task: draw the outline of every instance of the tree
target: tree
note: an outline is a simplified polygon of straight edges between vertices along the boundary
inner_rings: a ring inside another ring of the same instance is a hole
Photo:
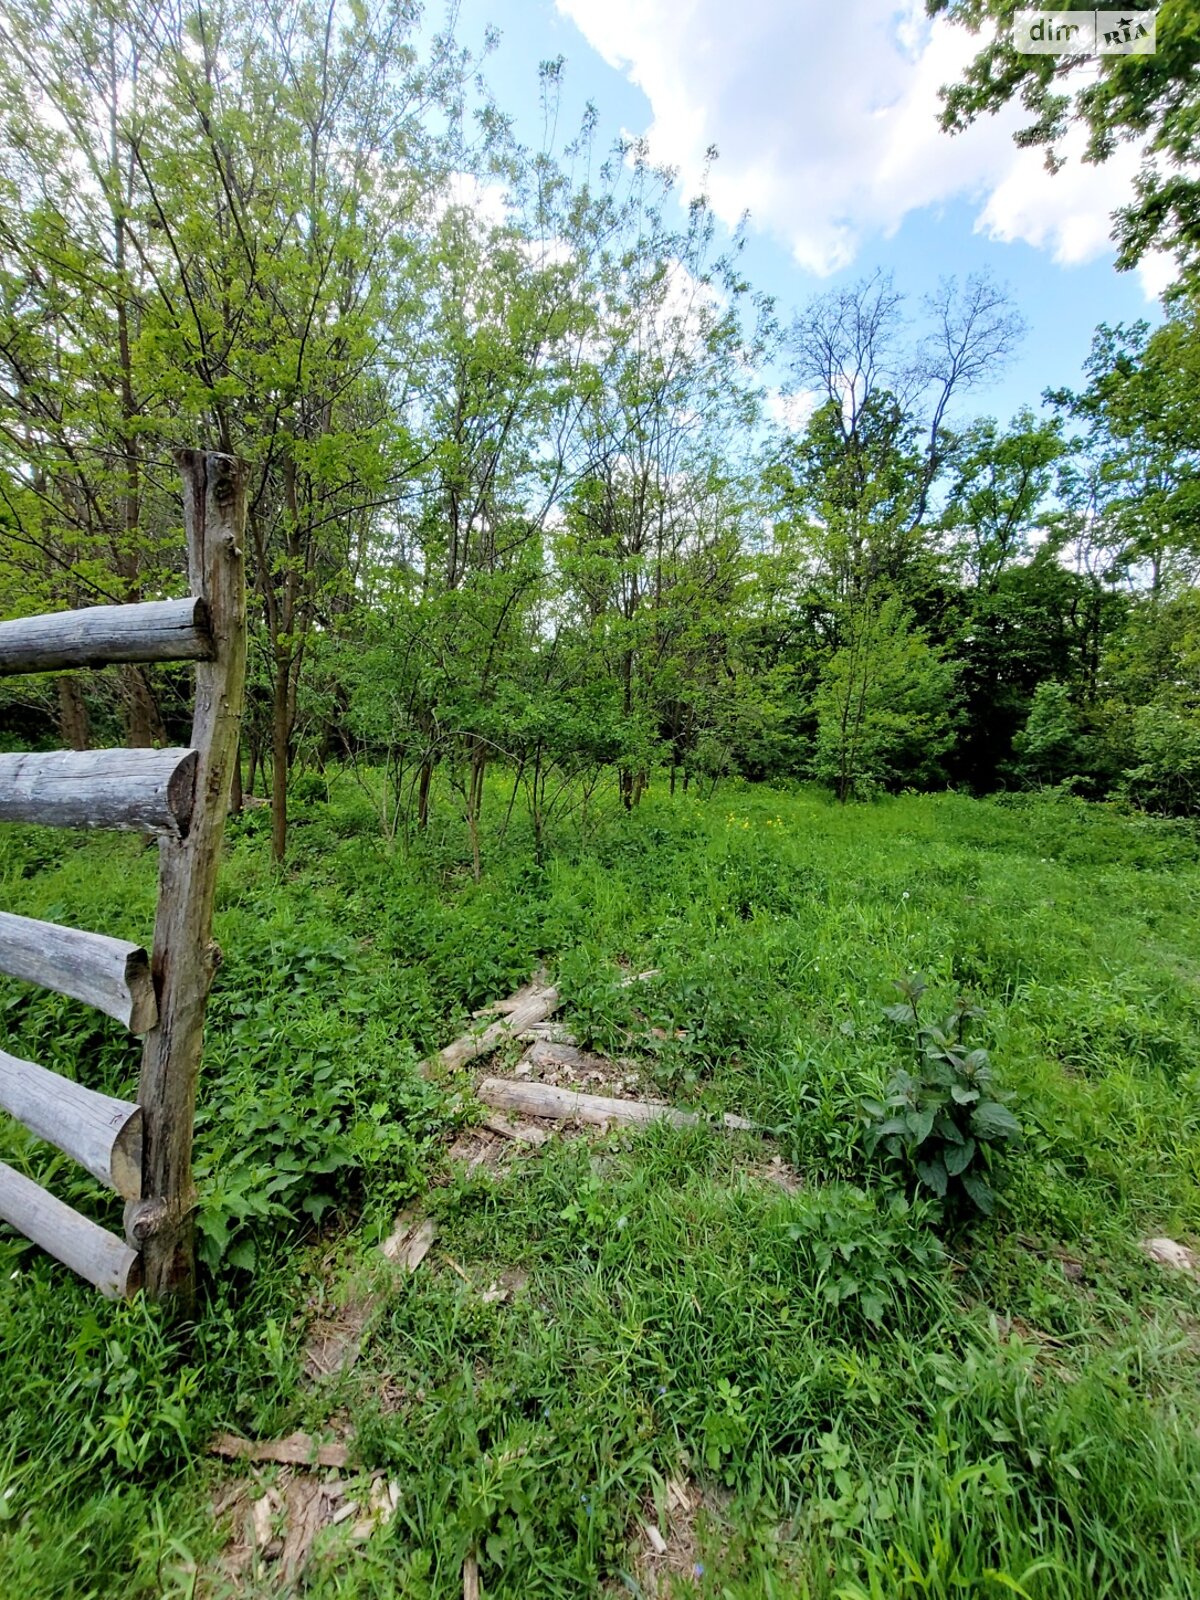
[[[1016,137],[1020,145],[1045,145],[1051,171],[1062,163],[1062,142],[1073,125],[1086,131],[1085,160],[1103,164],[1123,142],[1142,143],[1145,153],[1135,200],[1114,214],[1120,268],[1134,267],[1151,249],[1175,252],[1187,280],[1200,273],[1200,179],[1196,178],[1200,141],[1200,21],[1193,0],[1159,0],[1156,10],[1156,42],[1154,54],[1087,57],[1020,53],[1015,46],[1013,25],[1020,0],[925,0],[930,15],[943,14],[977,34],[986,29],[990,35],[958,83],[943,89],[943,126],[954,132],[1019,98],[1031,119]],[[1092,10],[1074,2],[1063,9]]]
[[[954,740],[957,668],[916,629],[896,596],[855,610],[845,630],[845,641],[825,666],[816,695],[817,735],[812,774],[833,787],[840,803],[904,785],[932,786],[944,777],[943,761]]]

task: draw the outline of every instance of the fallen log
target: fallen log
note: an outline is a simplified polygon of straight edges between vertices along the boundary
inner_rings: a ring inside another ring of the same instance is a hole
[[[546,1019],[561,1003],[557,988],[534,979],[506,1001],[499,1002],[497,1008],[502,1010],[502,1017],[480,1032],[473,1031],[458,1038],[423,1064],[420,1071],[427,1077],[436,1066],[455,1072],[481,1056],[491,1053],[509,1038]]]
[[[437,1067],[455,1071],[484,1055],[489,1054],[511,1037],[518,1038],[545,1021],[560,1005],[561,997],[557,988],[536,977],[508,998],[494,1003],[486,1014],[499,1013],[499,1019],[482,1031],[467,1033],[421,1064],[419,1069],[423,1076],[429,1077]],[[622,981],[622,986],[649,980],[658,975],[658,968],[626,976]]]
[[[289,1436],[274,1440],[258,1441],[227,1433],[217,1433],[207,1446],[209,1454],[229,1459],[276,1463],[299,1466],[346,1467],[349,1457],[346,1444],[338,1441],[319,1444],[307,1433],[295,1432]]]
[[[655,1103],[607,1098],[536,1082],[489,1078],[482,1081],[475,1092],[479,1100],[495,1109],[548,1120],[581,1122],[602,1127],[612,1123],[639,1124],[664,1121],[674,1126],[694,1126],[706,1120],[697,1114]],[[717,1124],[731,1131],[759,1131],[752,1121],[726,1113]]]

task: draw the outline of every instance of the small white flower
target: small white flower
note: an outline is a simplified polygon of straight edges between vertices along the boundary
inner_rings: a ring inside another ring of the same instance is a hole
[[[902,900],[908,900],[910,897],[909,891],[903,891],[901,896]]]

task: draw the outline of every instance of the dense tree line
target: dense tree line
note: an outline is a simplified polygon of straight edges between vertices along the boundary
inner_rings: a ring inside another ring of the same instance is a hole
[[[425,827],[436,795],[458,806],[477,873],[486,775],[502,771],[508,808],[527,811],[539,849],[547,826],[610,781],[631,808],[652,780],[684,785],[725,774],[816,777],[844,800],[898,787],[1062,785],[1179,814],[1200,808],[1200,325],[1186,274],[1165,324],[1099,329],[1081,391],[1061,390],[1007,422],[972,414],[972,398],[1013,352],[1022,330],[1003,293],[987,280],[940,284],[911,306],[881,277],[820,297],[789,322],[748,283],[701,195],[679,213],[672,180],[636,145],[600,152],[591,115],[572,140],[524,149],[471,61],[447,36],[422,40],[411,5],[161,0],[135,18],[114,0],[13,0],[0,21],[0,615],[180,592],[184,565],[171,448],[205,443],[250,462],[251,691],[242,751],[247,786],[270,785],[276,856],[286,852],[288,774],[336,761],[359,776],[391,838]],[[13,743],[151,742],[181,731],[188,680],[169,669],[128,668],[118,675],[67,674],[2,690],[0,730]],[[1125,250],[1160,242],[1180,244],[1187,196],[1147,189]],[[540,74],[547,129],[556,126],[559,64]],[[947,104],[951,121],[977,112],[967,84]]]

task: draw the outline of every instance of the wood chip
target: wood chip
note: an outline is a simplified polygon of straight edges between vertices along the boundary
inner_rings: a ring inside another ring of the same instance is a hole
[[[678,1480],[670,1479],[667,1486],[668,1501],[674,1508],[688,1515],[692,1509],[692,1500],[687,1486]]]
[[[251,1507],[246,1541],[264,1553],[273,1539],[273,1509],[270,1498],[265,1493]]]
[[[286,1581],[295,1581],[307,1561],[312,1544],[324,1521],[322,1514],[324,1495],[321,1482],[302,1477],[293,1479],[288,1485],[286,1506],[287,1524],[280,1560],[281,1568]]]
[[[480,1600],[480,1584],[478,1560],[472,1552],[465,1557],[463,1565],[463,1600]]]
[[[430,1250],[436,1231],[436,1225],[433,1219],[427,1218],[415,1223],[401,1216],[392,1235],[381,1244],[380,1249],[386,1260],[410,1273],[415,1272]]]
[[[345,1467],[349,1459],[346,1443],[332,1442],[318,1445],[309,1434],[298,1431],[284,1438],[266,1441],[254,1441],[227,1433],[219,1433],[209,1442],[208,1453],[227,1459],[240,1459],[255,1462],[273,1462],[297,1466]]]
[[[1142,1241],[1139,1247],[1154,1262],[1172,1270],[1193,1273],[1200,1269],[1200,1259],[1196,1252],[1167,1237],[1158,1237]]]
[[[482,1126],[499,1136],[535,1147],[542,1146],[551,1135],[545,1130],[529,1124],[521,1124],[501,1115],[494,1115],[483,1119]]]

